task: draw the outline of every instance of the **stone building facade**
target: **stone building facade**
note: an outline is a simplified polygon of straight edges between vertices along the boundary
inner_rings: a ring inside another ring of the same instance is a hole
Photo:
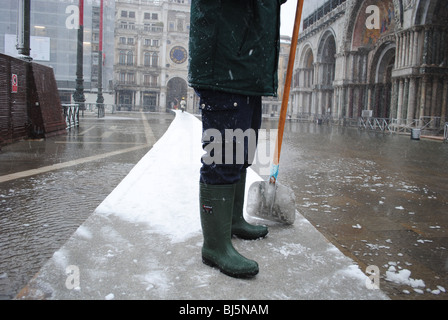
[[[196,105],[194,92],[187,84],[189,23],[190,15],[190,0],[116,0],[115,35],[114,87],[115,91],[115,103],[119,109],[140,109],[152,111],[164,111],[168,108],[172,108],[179,103],[182,98],[186,98],[189,111],[193,111]]]
[[[114,76],[115,103],[118,109],[133,110],[165,111],[178,105],[183,96],[187,101],[187,110],[191,112],[199,112],[199,101],[193,89],[188,86],[188,47],[190,24],[190,0],[115,0],[116,13],[115,20],[115,47]],[[283,86],[288,60],[290,44],[290,37],[282,37],[279,61],[279,84],[278,97],[272,98],[264,98],[263,103],[263,112],[268,115],[277,115],[280,110]]]
[[[304,20],[304,29],[299,37],[297,56],[292,92],[291,105],[289,111],[291,116],[308,119],[325,118],[338,119],[356,119],[364,115],[387,119],[399,126],[421,126],[423,122],[436,126],[442,126],[447,119],[448,83],[448,1],[442,0],[329,0],[315,12]]]

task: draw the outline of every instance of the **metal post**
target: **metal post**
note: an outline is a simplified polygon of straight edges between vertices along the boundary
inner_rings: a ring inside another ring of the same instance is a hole
[[[101,0],[100,9],[100,24],[99,29],[100,27],[99,38],[99,55],[98,82],[98,92],[97,103],[99,104],[99,108],[101,104],[102,110],[104,108],[103,104],[104,102],[104,98],[102,92],[102,76],[103,70],[102,72],[103,62],[103,22],[104,4],[104,0]]]
[[[17,33],[17,43],[16,47],[18,51],[19,58],[27,61],[31,61],[33,60],[30,55],[31,48],[30,47],[30,12],[31,7],[30,0],[19,0],[18,16]]]
[[[79,0],[79,22],[78,37],[77,50],[77,54],[76,89],[73,95],[74,100],[79,106],[81,110],[85,110],[84,104],[86,100],[85,98],[84,91],[83,68],[83,53],[84,31],[84,0]]]

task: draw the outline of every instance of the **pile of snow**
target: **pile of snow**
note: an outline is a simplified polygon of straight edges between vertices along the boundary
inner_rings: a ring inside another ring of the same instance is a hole
[[[149,224],[162,234],[168,235],[174,243],[182,242],[200,232],[199,209],[199,203],[185,200],[192,199],[198,199],[199,185],[199,172],[201,165],[200,159],[203,154],[201,143],[202,130],[201,123],[197,118],[186,113],[181,113],[177,111],[176,118],[165,134],[141,160],[95,211],[105,215],[115,215],[126,221],[134,223],[145,223]],[[176,183],[164,183],[168,178]],[[186,192],[191,196],[185,197]],[[191,141],[198,141],[192,145]],[[193,181],[191,177],[198,177]]]
[[[202,136],[202,122],[191,114],[176,111],[176,117],[164,135],[142,159],[137,164],[126,177],[100,205],[96,210],[97,213],[105,215],[115,215],[126,221],[134,223],[145,223],[150,225],[155,232],[168,236],[174,244],[183,242],[201,232],[199,212],[199,182],[201,162],[201,158],[204,153],[201,142]],[[252,170],[248,170],[247,181],[247,187],[261,178]]]
[[[392,265],[389,268],[386,272],[386,280],[389,281],[399,284],[407,285],[412,287],[414,288],[425,287],[425,284],[423,280],[410,278],[411,273],[408,269],[404,269],[397,271],[396,267]]]

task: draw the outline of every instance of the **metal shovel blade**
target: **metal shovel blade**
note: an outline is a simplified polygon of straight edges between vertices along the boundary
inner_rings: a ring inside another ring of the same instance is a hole
[[[248,192],[248,200],[246,209],[248,214],[254,216],[291,225],[295,222],[295,201],[294,192],[289,188],[277,182],[275,183],[271,183],[267,181],[259,181],[261,182],[256,182],[251,185]]]

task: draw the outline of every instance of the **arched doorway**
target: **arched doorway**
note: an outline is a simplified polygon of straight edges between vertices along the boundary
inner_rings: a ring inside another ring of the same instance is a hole
[[[302,52],[299,62],[299,67],[296,71],[295,76],[295,86],[298,90],[297,91],[298,117],[306,117],[313,113],[312,107],[313,103],[313,92],[312,92],[314,84],[314,55],[312,50],[310,46],[306,45]]]
[[[317,106],[320,106],[316,113],[326,115],[332,114],[333,104],[333,98],[334,90],[333,83],[335,79],[336,53],[336,43],[335,38],[332,32],[328,31],[323,35],[320,43],[318,52],[319,68],[318,70],[319,74],[319,88]]]
[[[394,44],[390,44],[383,49],[378,55],[377,64],[372,66],[376,72],[371,74],[375,76],[373,80],[374,86],[373,113],[373,117],[382,118],[390,118],[391,114],[392,94],[392,74],[395,64],[395,60],[396,48]]]
[[[170,79],[167,85],[167,108],[171,109],[179,105],[180,101],[181,101],[182,97],[187,97],[188,87],[186,82],[184,79],[177,77]]]
[[[347,61],[351,66],[353,74],[354,83],[346,88],[346,101],[349,109],[348,116],[356,118],[362,116],[362,110],[368,109],[372,111],[372,117],[387,118],[391,116],[393,89],[392,74],[395,64],[395,43],[396,39],[395,32],[397,20],[396,15],[400,13],[396,9],[394,0],[361,0],[354,2],[354,7],[347,31],[347,38],[352,40],[350,49],[352,53]],[[367,29],[366,24],[367,19],[372,19],[375,27]],[[371,14],[370,5],[378,9],[378,16]]]

